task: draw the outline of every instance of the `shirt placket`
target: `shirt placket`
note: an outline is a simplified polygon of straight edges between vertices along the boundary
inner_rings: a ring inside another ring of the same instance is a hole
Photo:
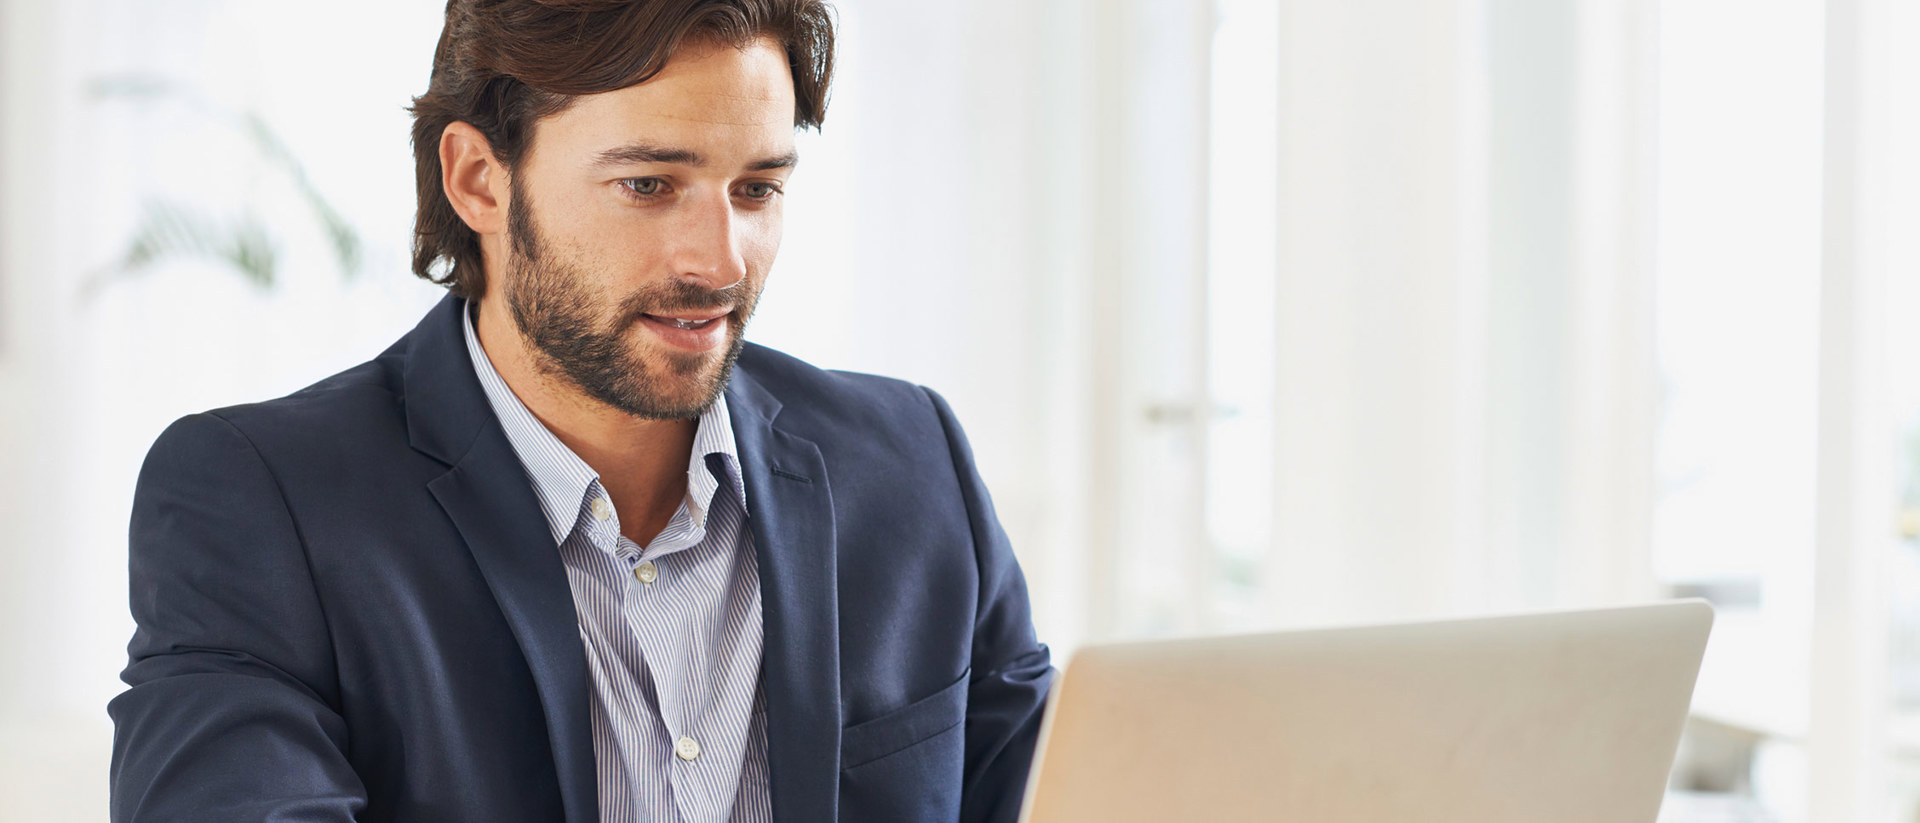
[[[696,618],[686,607],[695,601],[685,593],[685,574],[668,574],[677,559],[699,546],[707,532],[696,519],[697,505],[689,498],[657,537],[644,549],[620,534],[617,513],[596,481],[591,488],[595,517],[601,521],[595,541],[626,573],[621,576],[622,612],[639,650],[656,698],[656,719],[671,753],[665,759],[673,803],[682,821],[697,821],[713,816],[705,813],[730,804],[710,791],[712,781],[700,778],[711,758],[702,744],[703,733],[695,709],[704,705],[706,696],[697,692],[711,673]]]

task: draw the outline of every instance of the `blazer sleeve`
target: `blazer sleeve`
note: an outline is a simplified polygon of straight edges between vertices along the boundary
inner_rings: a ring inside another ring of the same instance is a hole
[[[979,568],[980,592],[972,650],[972,671],[965,724],[965,762],[961,820],[970,823],[1013,823],[1018,817],[1053,670],[1048,649],[1036,639],[1024,577],[973,460],[971,449],[947,402],[935,392],[924,389],[931,398],[945,432],[970,521]]]
[[[365,791],[344,754],[348,744],[328,630],[298,530],[276,478],[250,440],[227,420],[210,413],[181,419],[164,432],[150,451],[137,483],[130,532],[130,605],[136,626],[123,679],[130,687],[108,705],[115,727],[111,773],[111,816],[114,821],[349,821],[365,807]]]

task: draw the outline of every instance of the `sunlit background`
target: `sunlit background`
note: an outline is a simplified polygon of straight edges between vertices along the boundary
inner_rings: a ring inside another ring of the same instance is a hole
[[[1707,596],[1721,611],[1662,821],[1920,822],[1920,0],[841,0],[840,73],[824,132],[803,137],[782,256],[749,337],[824,365],[903,377],[943,391],[961,416],[1030,579],[1040,632],[1062,658],[1085,642]],[[127,638],[125,527],[144,449],[169,421],[189,412],[283,394],[372,356],[411,326],[441,292],[407,273],[413,194],[406,103],[424,88],[442,7],[434,0],[0,0],[0,820],[103,820],[112,698]]]

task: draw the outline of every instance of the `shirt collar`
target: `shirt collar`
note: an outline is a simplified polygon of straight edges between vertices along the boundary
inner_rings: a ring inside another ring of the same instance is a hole
[[[498,374],[477,337],[471,317],[476,303],[468,301],[462,313],[464,338],[476,374],[492,408],[529,477],[557,545],[571,533],[598,485],[599,475],[564,444],[531,413]],[[720,484],[707,457],[718,455],[742,509],[746,512],[746,496],[734,434],[724,393],[700,416],[688,468],[686,507],[696,523],[703,523]]]

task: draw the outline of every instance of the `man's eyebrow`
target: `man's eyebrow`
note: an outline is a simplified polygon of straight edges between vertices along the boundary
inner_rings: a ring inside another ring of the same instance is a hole
[[[747,171],[763,171],[794,167],[800,161],[797,152],[791,150],[780,155],[759,160],[747,165]]]
[[[697,152],[687,149],[657,146],[643,143],[634,143],[601,151],[595,159],[594,166],[612,166],[642,163],[667,164],[700,167],[706,165],[706,159]],[[797,152],[790,150],[782,154],[753,161],[746,168],[750,171],[764,171],[795,166],[798,161]]]
[[[595,165],[604,166],[640,163],[651,163],[696,166],[704,165],[705,161],[698,153],[685,149],[658,146],[642,143],[633,143],[602,151],[595,159]]]

